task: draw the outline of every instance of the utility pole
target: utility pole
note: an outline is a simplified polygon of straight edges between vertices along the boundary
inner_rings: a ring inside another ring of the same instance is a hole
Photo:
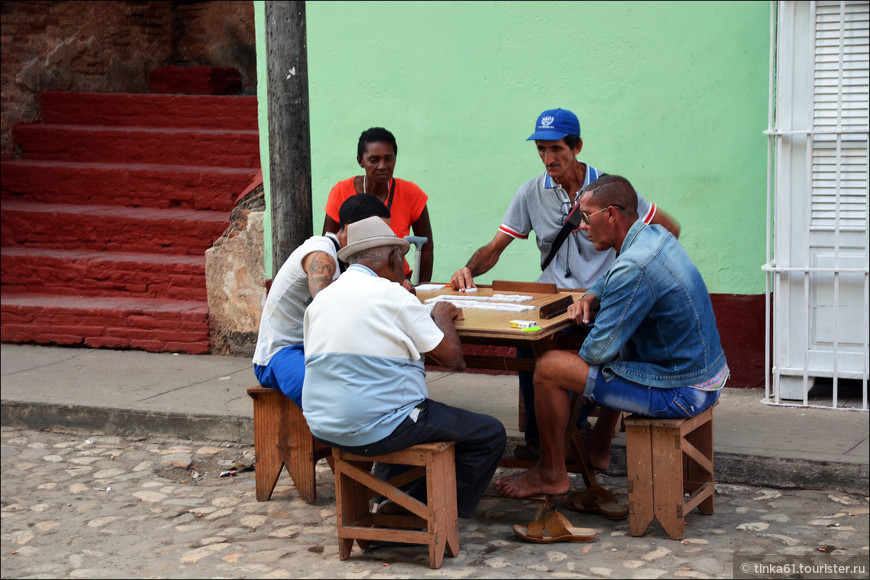
[[[312,215],[310,147],[306,20],[304,1],[265,2],[267,63],[271,218],[272,226],[272,277],[274,277],[292,251],[313,234]]]

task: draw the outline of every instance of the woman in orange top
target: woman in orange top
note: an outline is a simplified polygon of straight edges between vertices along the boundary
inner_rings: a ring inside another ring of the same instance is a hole
[[[338,211],[343,201],[356,194],[368,193],[374,195],[386,205],[391,214],[390,227],[398,237],[409,236],[413,227],[413,235],[427,238],[427,242],[422,246],[419,279],[420,284],[431,281],[433,264],[434,246],[427,206],[428,197],[417,185],[412,182],[393,177],[397,153],[396,139],[390,131],[378,127],[365,130],[359,138],[357,162],[365,171],[365,175],[357,176],[338,182],[330,191],[325,209],[326,215],[322,233],[339,231]],[[406,259],[404,268],[406,278],[410,279],[411,271]]]

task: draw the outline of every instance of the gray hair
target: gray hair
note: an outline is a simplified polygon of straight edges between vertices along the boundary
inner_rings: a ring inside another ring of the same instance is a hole
[[[366,249],[348,256],[346,262],[350,264],[365,262],[371,263],[377,266],[388,259],[393,250],[397,250],[399,246],[391,245],[384,245]]]

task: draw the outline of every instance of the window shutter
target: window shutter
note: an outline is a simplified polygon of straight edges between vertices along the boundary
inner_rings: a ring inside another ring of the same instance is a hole
[[[868,132],[870,128],[870,36],[870,3],[825,1],[816,3],[814,69],[813,88],[813,124],[811,228],[822,231],[866,230],[867,226],[868,194]]]

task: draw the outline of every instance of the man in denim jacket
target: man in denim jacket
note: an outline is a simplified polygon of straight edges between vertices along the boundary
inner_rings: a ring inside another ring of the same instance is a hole
[[[590,288],[584,297],[569,308],[568,314],[578,324],[595,323],[577,356],[567,351],[549,351],[537,361],[534,375],[535,405],[542,441],[541,458],[533,469],[498,480],[497,489],[505,496],[520,498],[538,494],[564,494],[571,485],[565,468],[564,434],[569,418],[570,395],[575,392],[611,408],[658,418],[681,418],[697,415],[716,403],[729,374],[707,288],[697,268],[675,238],[662,227],[638,220],[635,191],[626,179],[611,174],[591,183],[581,196],[582,228],[597,250],[615,249],[618,256],[605,275]],[[595,442],[608,450],[614,427],[600,430],[608,440]]]

